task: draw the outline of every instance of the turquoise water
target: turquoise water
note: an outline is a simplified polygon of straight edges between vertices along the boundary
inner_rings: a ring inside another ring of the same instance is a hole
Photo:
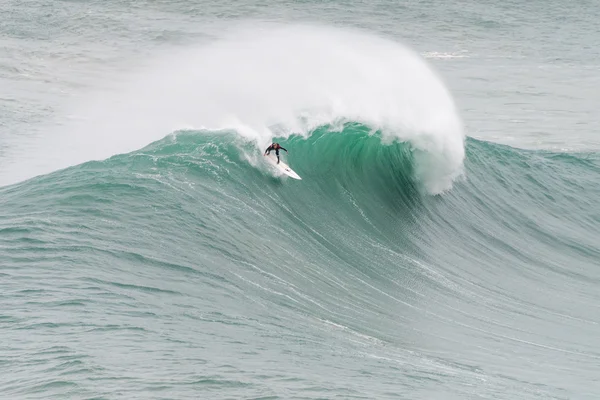
[[[0,82],[5,90],[0,105],[0,398],[384,399],[596,399],[600,394],[600,246],[598,96],[594,90],[599,64],[591,28],[599,11],[590,2],[568,7],[559,2],[498,5],[481,1],[456,4],[372,2],[187,3],[55,2],[8,2],[0,6],[5,57],[0,59]],[[273,138],[290,151],[283,157],[304,180],[281,177],[260,156]]]

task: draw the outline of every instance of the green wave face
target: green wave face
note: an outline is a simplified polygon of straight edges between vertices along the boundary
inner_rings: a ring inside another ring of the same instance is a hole
[[[138,151],[73,167],[0,189],[3,277],[24,290],[10,296],[30,296],[39,306],[70,310],[54,318],[22,323],[33,332],[61,331],[74,354],[84,354],[110,378],[129,365],[141,373],[193,365],[211,378],[180,390],[189,394],[215,387],[222,395],[245,396],[284,387],[277,383],[267,386],[247,377],[261,360],[273,358],[273,364],[261,367],[264,374],[280,374],[284,380],[299,376],[298,389],[309,382],[340,395],[363,392],[360,370],[378,371],[378,385],[369,392],[375,399],[394,389],[382,382],[417,369],[424,378],[446,373],[446,380],[474,384],[483,379],[499,391],[510,379],[498,371],[509,365],[504,352],[529,351],[548,377],[557,374],[551,360],[567,354],[572,365],[590,365],[597,360],[584,346],[592,347],[596,307],[585,302],[597,289],[600,223],[597,178],[600,166],[597,154],[558,154],[517,150],[481,141],[467,140],[466,172],[448,193],[429,195],[416,174],[418,150],[406,143],[389,142],[360,124],[347,124],[340,133],[319,127],[307,138],[293,136],[280,142],[290,151],[283,157],[304,180],[279,178],[262,158],[263,149],[231,132],[180,132]],[[347,388],[330,387],[321,377],[342,373],[350,378]],[[113,348],[129,356],[106,359],[97,351],[108,337]],[[584,345],[568,340],[574,328],[589,335]],[[25,321],[26,309],[10,310],[11,323]],[[569,301],[557,294],[558,284],[572,288]],[[233,369],[227,373],[214,372],[224,364]],[[86,343],[78,342],[81,329],[86,330]],[[504,351],[493,351],[496,342],[504,342]],[[141,390],[145,382],[131,383],[133,390]],[[145,344],[160,349],[147,354]],[[591,378],[591,368],[580,379]]]

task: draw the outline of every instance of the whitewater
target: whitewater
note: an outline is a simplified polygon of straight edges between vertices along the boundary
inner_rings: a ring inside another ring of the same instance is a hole
[[[100,3],[8,1],[2,4],[0,84],[4,88],[0,108],[0,398],[258,398],[596,399],[600,393],[600,268],[599,150],[596,82],[598,65],[592,30],[598,11],[586,3],[566,10],[558,2],[511,5],[472,1],[439,5],[379,2],[290,2],[225,4],[209,2],[126,3],[115,0]],[[304,179],[300,182],[276,174],[261,155],[273,140],[290,150],[282,157]]]

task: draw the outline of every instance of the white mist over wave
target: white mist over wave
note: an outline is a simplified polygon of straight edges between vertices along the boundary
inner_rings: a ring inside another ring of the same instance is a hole
[[[144,70],[120,79],[125,84],[98,93],[72,109],[76,120],[45,137],[47,143],[39,147],[57,149],[61,155],[36,155],[35,163],[20,169],[31,176],[93,159],[101,159],[116,154],[135,150],[178,129],[235,130],[245,137],[255,141],[259,148],[265,147],[275,134],[285,137],[291,134],[307,135],[317,126],[348,121],[361,122],[383,132],[385,138],[410,142],[415,151],[417,177],[429,193],[439,193],[450,188],[453,181],[461,172],[464,155],[464,136],[461,122],[449,93],[441,81],[423,59],[401,44],[364,32],[318,26],[247,26],[227,33],[218,40],[196,47],[179,49],[157,55],[157,61]]]

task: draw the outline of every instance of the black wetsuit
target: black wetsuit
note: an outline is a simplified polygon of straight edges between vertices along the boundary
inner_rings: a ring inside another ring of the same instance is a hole
[[[279,145],[279,144],[276,143],[271,145],[265,150],[265,155],[269,155],[272,150],[275,150],[275,153],[277,157],[278,162],[278,164],[280,160],[279,155],[279,151],[280,149],[286,151],[287,153],[287,150]]]

